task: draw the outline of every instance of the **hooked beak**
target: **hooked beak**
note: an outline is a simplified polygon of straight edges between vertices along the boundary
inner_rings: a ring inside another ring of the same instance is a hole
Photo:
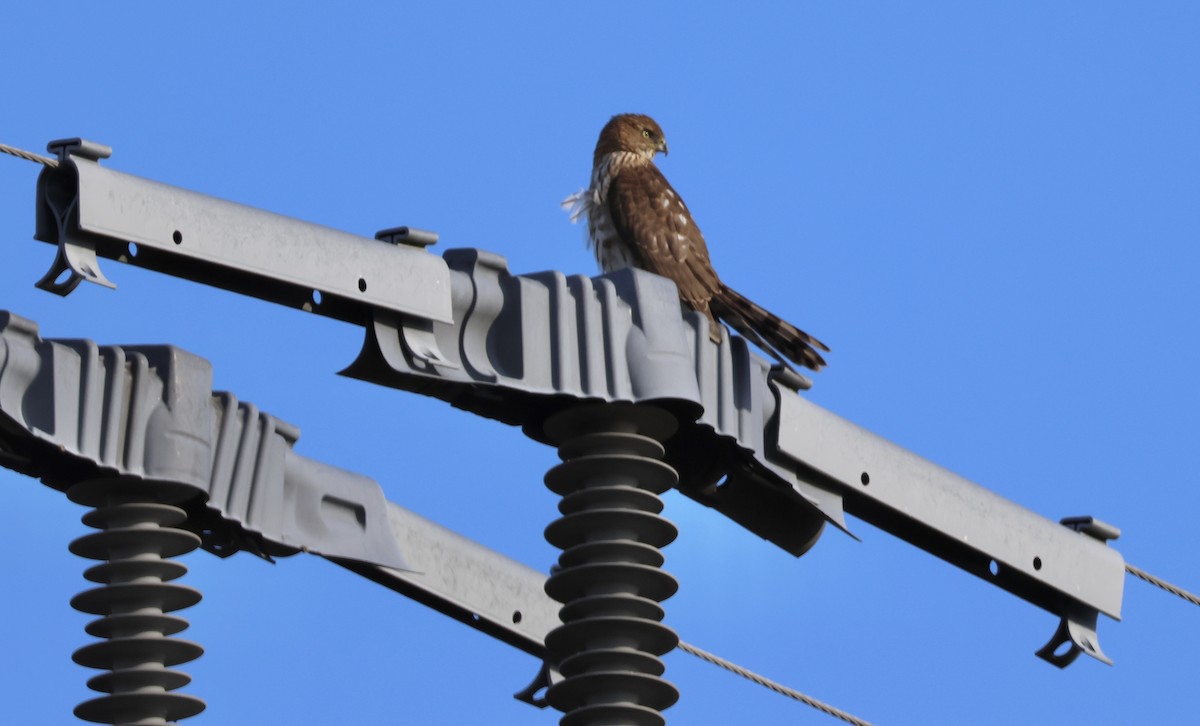
[[[666,143],[665,139],[661,139],[658,144],[657,149],[666,156],[669,155],[667,143]]]

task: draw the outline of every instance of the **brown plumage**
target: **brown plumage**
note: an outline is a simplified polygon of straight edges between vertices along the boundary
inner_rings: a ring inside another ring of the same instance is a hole
[[[653,162],[656,154],[669,152],[660,126],[646,115],[624,114],[614,116],[602,129],[595,149],[590,187],[564,201],[573,221],[587,214],[589,242],[602,269],[607,272],[630,265],[674,280],[683,303],[709,317],[711,340],[720,342],[720,319],[785,364],[788,360],[817,371],[826,363],[816,349],[829,350],[824,344],[731,289],[721,281],[712,266],[705,241],[685,204]]]

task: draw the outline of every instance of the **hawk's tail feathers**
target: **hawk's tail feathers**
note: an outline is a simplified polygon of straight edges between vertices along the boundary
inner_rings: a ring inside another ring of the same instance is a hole
[[[758,305],[722,283],[720,291],[709,303],[712,313],[731,326],[744,337],[778,358],[786,359],[815,371],[827,364],[816,349],[828,352],[829,348],[823,343]]]

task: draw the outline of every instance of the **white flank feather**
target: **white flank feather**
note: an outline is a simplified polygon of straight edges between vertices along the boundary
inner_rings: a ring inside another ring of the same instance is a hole
[[[560,202],[560,206],[569,216],[571,222],[576,223],[588,213],[589,205],[588,197],[589,193],[589,189],[582,189]]]

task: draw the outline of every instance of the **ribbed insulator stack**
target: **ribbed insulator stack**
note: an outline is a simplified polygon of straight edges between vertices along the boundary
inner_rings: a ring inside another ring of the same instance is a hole
[[[659,603],[676,593],[677,581],[661,569],[663,558],[660,549],[675,539],[678,530],[660,515],[663,505],[658,495],[677,484],[677,472],[662,460],[664,449],[660,442],[675,432],[676,419],[661,409],[640,405],[606,404],[571,409],[549,419],[545,433],[558,444],[561,463],[548,472],[545,485],[563,497],[558,508],[563,515],[546,528],[546,540],[563,550],[556,569],[545,584],[547,595],[564,604],[559,613],[563,624],[548,634],[545,644],[564,679],[549,688],[546,697],[551,706],[566,713],[559,722],[564,726],[600,726],[606,724],[664,725],[661,712],[678,700],[678,690],[661,677],[665,669],[659,657],[675,648],[679,637],[661,622],[665,613]]]
[[[191,682],[189,676],[168,667],[197,659],[204,651],[197,643],[170,637],[189,627],[186,619],[166,614],[192,606],[202,598],[197,590],[171,582],[186,573],[187,567],[170,559],[197,549],[201,539],[191,532],[173,527],[187,519],[184,510],[172,505],[195,495],[195,489],[179,483],[118,479],[87,480],[71,487],[67,494],[73,501],[95,508],[83,516],[84,524],[102,530],[73,540],[69,549],[76,555],[106,562],[89,568],[83,576],[102,585],[74,596],[70,604],[79,611],[102,616],[85,626],[90,635],[106,639],[81,648],[72,655],[77,664],[109,671],[89,679],[88,688],[108,694],[79,704],[74,712],[78,718],[96,723],[147,726],[171,723],[200,713],[206,707],[201,698],[170,692]]]

